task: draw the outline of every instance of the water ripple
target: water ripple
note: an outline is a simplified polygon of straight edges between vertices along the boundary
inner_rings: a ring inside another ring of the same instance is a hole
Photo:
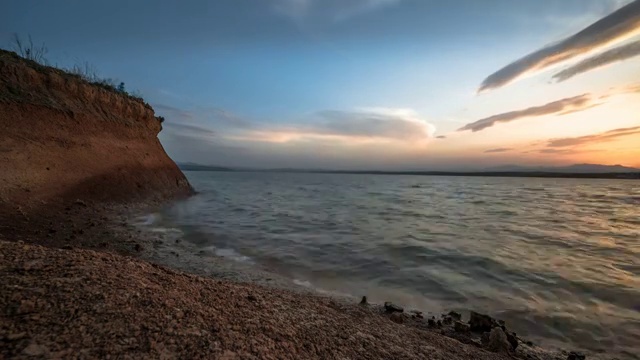
[[[188,178],[201,194],[168,210],[163,216],[184,233],[187,240],[202,248],[226,249],[218,252],[264,264],[300,282],[335,294],[366,295],[378,302],[389,300],[433,312],[452,309],[477,309],[502,317],[520,333],[544,344],[612,353],[621,358],[636,358],[640,350],[640,201],[639,182],[618,180],[481,178],[255,173],[188,173]]]

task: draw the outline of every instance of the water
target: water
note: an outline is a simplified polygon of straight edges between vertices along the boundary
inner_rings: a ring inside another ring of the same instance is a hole
[[[289,277],[292,281],[327,293],[358,297],[366,294],[373,302],[393,301],[404,306],[434,312],[471,309],[491,314],[506,321],[520,335],[547,346],[609,353],[624,358],[639,358],[640,350],[640,182],[628,180],[442,177],[323,174],[190,172],[186,175],[200,194],[167,210],[163,217],[185,234],[185,239],[235,261],[246,261]]]

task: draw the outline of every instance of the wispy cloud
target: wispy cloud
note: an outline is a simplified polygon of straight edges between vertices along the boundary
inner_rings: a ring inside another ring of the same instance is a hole
[[[172,121],[188,121],[193,119],[194,115],[192,112],[174,107],[169,105],[163,104],[159,104],[155,103],[157,104],[153,104],[154,110],[163,116],[167,118],[172,119]]]
[[[553,139],[548,142],[547,147],[552,148],[557,148],[568,147],[599,143],[612,141],[618,138],[627,136],[640,134],[640,126],[636,127],[622,128],[596,134],[578,137],[574,137]]]
[[[271,0],[275,11],[300,23],[308,20],[312,17],[318,17],[328,19],[334,21],[343,21],[358,15],[400,2],[400,0]]]
[[[291,125],[282,127],[257,129],[248,132],[236,138],[242,140],[284,143],[294,141],[325,140],[367,143],[383,141],[412,142],[419,142],[434,137],[435,127],[429,123],[421,119],[417,113],[409,109],[372,108],[353,111],[342,111],[332,110],[319,112],[306,121],[307,125]]]
[[[511,148],[496,148],[494,149],[490,149],[483,152],[485,153],[501,153],[508,152],[514,150]]]
[[[534,72],[598,49],[624,40],[640,32],[640,0],[636,0],[601,19],[579,32],[565,39],[534,52],[510,64],[489,76],[482,82],[479,91],[498,88],[528,73]]]
[[[215,124],[216,127],[239,128],[248,128],[254,126],[252,122],[232,112],[222,108],[216,107],[199,107],[186,110],[169,105],[156,103],[152,105],[158,113],[174,123],[187,122],[207,122]]]
[[[611,49],[595,56],[586,59],[554,75],[552,78],[559,82],[565,81],[573,77],[592,70],[607,66],[613,63],[620,62],[640,55],[640,41],[636,41],[631,43]]]
[[[552,102],[539,106],[532,107],[522,110],[513,111],[491,116],[468,124],[457,131],[465,131],[469,130],[473,132],[477,132],[491,127],[499,123],[505,123],[527,118],[548,115],[564,115],[575,112],[585,110],[600,104],[593,102],[591,94],[583,94],[581,95]]]
[[[212,130],[205,126],[196,125],[180,123],[170,122],[166,122],[162,125],[169,128],[173,130],[172,132],[178,133],[183,135],[188,136],[208,137],[216,135],[216,132]]]
[[[434,126],[420,119],[418,114],[412,110],[404,109],[372,108],[359,111],[324,111],[317,114],[322,120],[314,126],[317,131],[344,135],[366,137],[376,137],[403,140],[423,140],[427,138],[433,137],[435,130]]]

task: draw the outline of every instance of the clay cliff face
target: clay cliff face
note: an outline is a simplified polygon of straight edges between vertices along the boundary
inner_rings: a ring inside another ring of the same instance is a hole
[[[57,69],[42,66],[23,59],[13,53],[0,50],[0,206],[21,207],[32,207],[60,200],[109,201],[118,202],[168,198],[187,195],[192,191],[184,175],[167,155],[157,137],[162,128],[151,107],[143,102],[89,83]]]

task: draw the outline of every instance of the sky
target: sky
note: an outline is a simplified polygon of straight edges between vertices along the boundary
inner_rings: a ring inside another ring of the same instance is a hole
[[[0,20],[0,46],[10,48],[12,34],[30,35],[36,43],[46,43],[49,63],[63,68],[88,63],[103,77],[125,82],[127,89],[137,91],[166,119],[159,137],[168,154],[176,161],[233,167],[274,168],[416,170],[484,169],[507,164],[557,166],[579,163],[621,164],[640,168],[640,0],[449,0],[196,0],[174,1],[114,0],[110,1],[62,0],[46,2],[35,0],[4,0]]]

